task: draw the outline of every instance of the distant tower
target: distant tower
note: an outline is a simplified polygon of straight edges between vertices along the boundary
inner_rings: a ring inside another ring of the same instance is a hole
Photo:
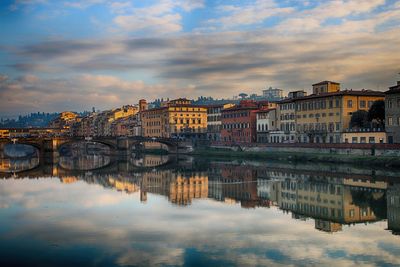
[[[139,111],[141,112],[148,109],[148,105],[146,100],[145,99],[141,99],[140,101],[139,99]]]
[[[92,112],[95,113],[95,107],[92,107]]]

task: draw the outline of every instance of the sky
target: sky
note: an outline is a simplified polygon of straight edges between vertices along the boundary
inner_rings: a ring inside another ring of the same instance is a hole
[[[243,1],[207,0],[163,0],[159,1],[93,0],[13,0],[1,0],[0,8],[0,117],[39,111],[52,112],[89,110],[93,107],[103,110],[127,104],[136,104],[141,97],[147,99],[185,97],[192,99],[202,96],[211,96],[217,98],[228,98],[243,92],[261,94],[261,90],[271,86],[281,88],[287,91],[303,89],[310,92],[311,84],[325,80],[340,82],[343,89],[367,89],[385,91],[400,78],[400,0],[312,0],[308,1],[286,0],[247,0]]]

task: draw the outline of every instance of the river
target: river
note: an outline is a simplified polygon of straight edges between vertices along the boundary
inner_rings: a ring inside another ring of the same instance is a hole
[[[309,164],[294,165],[290,163],[243,160],[236,161],[216,159],[150,155],[133,155],[126,159],[113,159],[103,155],[71,155],[60,158],[58,162],[42,164],[37,159],[22,163],[8,158],[8,165],[3,162],[0,183],[0,266],[26,265],[31,266],[262,266],[288,265],[305,266],[335,265],[346,266],[362,265],[383,266],[400,266],[400,260],[400,174],[395,170],[366,169],[343,165]],[[6,172],[7,166],[14,168]]]

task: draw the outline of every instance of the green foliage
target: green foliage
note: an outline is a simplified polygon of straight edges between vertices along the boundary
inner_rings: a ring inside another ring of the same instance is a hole
[[[369,127],[368,114],[368,112],[361,110],[354,112],[351,117],[350,124],[350,128],[365,128]]]
[[[368,121],[372,122],[376,122],[378,125],[376,126],[382,127],[384,126],[385,114],[385,102],[382,100],[378,100],[373,103],[368,112]]]

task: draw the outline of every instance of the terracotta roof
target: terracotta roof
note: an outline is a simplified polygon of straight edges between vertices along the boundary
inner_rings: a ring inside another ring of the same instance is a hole
[[[276,110],[276,108],[273,108],[269,109],[265,109],[259,110],[255,113],[262,113],[271,111]]]
[[[314,86],[319,85],[323,85],[328,83],[335,84],[339,85],[340,83],[335,82],[331,81],[324,81],[311,85]]]
[[[260,108],[257,106],[234,106],[236,107],[226,108],[228,109],[223,109],[222,112],[232,111],[241,110],[257,110]]]
[[[345,91],[331,92],[318,94],[314,94],[307,96],[290,99],[285,99],[278,103],[285,103],[292,102],[300,100],[305,100],[310,99],[321,98],[331,96],[342,96],[346,95],[353,96],[379,96],[384,97],[385,93],[381,91],[363,90],[343,90]]]
[[[386,94],[391,94],[400,93],[400,81],[397,83],[399,84],[389,87],[389,90],[384,93]]]

